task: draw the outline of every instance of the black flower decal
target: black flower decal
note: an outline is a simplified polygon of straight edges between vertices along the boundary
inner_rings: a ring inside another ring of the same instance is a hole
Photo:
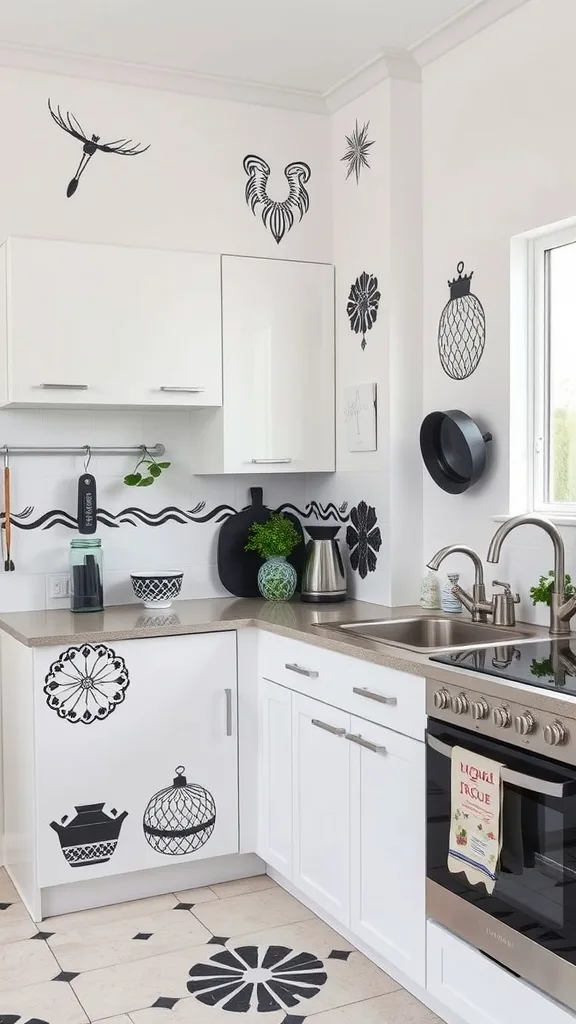
[[[377,318],[378,310],[381,294],[378,288],[378,278],[364,271],[356,280],[350,289],[347,306],[347,314],[349,318],[351,330],[357,334],[362,334],[361,346],[364,351],[366,344],[366,332],[371,329]]]
[[[97,720],[106,718],[125,697],[125,691],[129,684],[129,675],[123,658],[116,655],[112,649],[104,645],[86,644],[80,647],[71,647],[60,655],[59,660],[52,664],[43,688],[46,695],[48,707],[56,711],[59,717],[73,723],[82,722],[89,725]]]
[[[252,1009],[258,1012],[268,1012],[291,1009],[304,1000],[310,999],[317,994],[327,979],[323,963],[313,954],[306,952],[298,953],[288,947],[271,945],[267,947],[245,946],[234,949],[227,949],[212,956],[208,963],[197,964],[189,970],[190,980],[186,987],[196,998],[207,1005],[214,1006],[221,1004],[222,1010],[245,1013]]]
[[[347,526],[346,541],[350,550],[350,561],[352,569],[359,572],[360,578],[365,579],[369,571],[375,571],[377,562],[377,553],[380,549],[382,542],[380,530],[377,524],[377,518],[375,508],[367,505],[365,501],[360,501],[357,507],[352,508],[350,514],[351,525]]]
[[[346,162],[347,168],[346,180],[354,173],[358,185],[361,171],[364,168],[370,168],[368,158],[370,147],[374,145],[374,141],[368,138],[368,134],[370,122],[366,122],[360,130],[358,123],[356,119],[355,128],[351,134],[345,136],[347,147],[346,151],[341,158],[341,162]]]

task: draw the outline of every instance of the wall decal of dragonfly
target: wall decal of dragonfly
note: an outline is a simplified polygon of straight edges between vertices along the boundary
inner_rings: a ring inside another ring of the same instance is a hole
[[[134,143],[132,139],[120,139],[105,143],[100,141],[100,136],[93,134],[88,137],[74,114],[68,111],[64,115],[58,105],[55,111],[48,98],[48,106],[52,119],[61,129],[83,144],[82,157],[73,178],[69,182],[66,192],[68,198],[74,195],[78,187],[81,176],[96,152],[111,153],[128,156],[140,155],[150,148],[150,145],[143,146],[139,143]]]

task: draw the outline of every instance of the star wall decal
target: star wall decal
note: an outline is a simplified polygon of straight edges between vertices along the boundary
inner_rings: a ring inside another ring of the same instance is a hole
[[[363,167],[370,168],[368,158],[370,147],[374,145],[374,140],[370,140],[368,137],[370,122],[366,122],[360,130],[358,123],[356,119],[355,128],[351,135],[346,135],[347,150],[341,160],[347,164],[347,169],[346,180],[353,174],[355,174],[357,185],[359,182],[360,173]]]

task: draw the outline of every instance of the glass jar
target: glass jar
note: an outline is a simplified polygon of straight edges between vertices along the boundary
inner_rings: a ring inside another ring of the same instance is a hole
[[[93,537],[83,537],[72,540],[70,544],[71,596],[71,611],[76,612],[103,611],[103,556],[101,539]]]

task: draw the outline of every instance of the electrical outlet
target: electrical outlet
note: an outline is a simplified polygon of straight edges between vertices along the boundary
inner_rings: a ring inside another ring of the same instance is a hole
[[[48,578],[48,583],[49,599],[64,599],[70,597],[70,576],[62,574],[60,575],[50,575]]]

